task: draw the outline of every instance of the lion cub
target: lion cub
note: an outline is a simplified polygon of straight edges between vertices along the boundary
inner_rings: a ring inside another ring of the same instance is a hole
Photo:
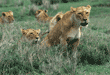
[[[41,10],[37,10],[35,14],[34,14],[38,22],[44,22],[42,23],[50,22],[50,20],[54,17],[49,17],[46,12],[48,12],[48,10],[44,10],[40,9]]]
[[[7,23],[12,23],[14,21],[13,12],[11,11],[7,12],[2,12],[2,16],[0,17],[0,21],[2,24]]]
[[[21,29],[22,34],[21,41],[25,41],[31,43],[32,44],[33,43],[37,43],[40,39],[39,33],[42,31],[40,29],[36,30],[32,29],[26,29],[28,30]]]

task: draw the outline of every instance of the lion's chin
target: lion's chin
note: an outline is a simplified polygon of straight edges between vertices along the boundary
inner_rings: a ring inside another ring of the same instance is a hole
[[[32,41],[32,44],[35,44],[39,41]]]
[[[34,43],[36,43],[41,40],[39,39],[35,40],[34,39]]]
[[[36,44],[38,41],[35,41]]]

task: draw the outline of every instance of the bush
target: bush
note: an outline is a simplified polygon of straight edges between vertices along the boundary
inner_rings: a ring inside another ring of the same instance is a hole
[[[30,0],[31,2],[32,3],[37,5],[41,5],[42,4],[42,0]]]
[[[4,7],[17,6],[23,6],[24,5],[23,1],[17,0],[19,1],[13,0],[0,0],[0,7]]]
[[[48,0],[42,0],[43,6],[44,8],[49,9],[50,7],[50,1]]]
[[[78,60],[79,64],[80,62],[84,64],[93,64],[91,65],[95,64],[99,64],[98,65],[106,63],[109,59],[109,55],[110,57],[109,52],[109,45],[106,44],[101,41],[100,40],[97,45],[97,42],[95,42],[96,41],[96,37],[93,37],[92,35],[92,40],[90,40],[88,42],[87,37],[81,37],[86,39],[80,40],[84,43],[83,44],[78,46],[78,54],[79,52],[78,56]],[[90,37],[88,38],[90,39]],[[94,38],[94,41],[93,40]]]
[[[29,6],[29,15],[34,15],[35,13],[39,8],[35,5],[34,4],[31,6]]]
[[[50,2],[50,4],[54,4],[62,2],[61,3],[73,2],[82,1],[84,0],[49,0]],[[42,5],[42,0],[30,0],[33,4],[40,5]]]

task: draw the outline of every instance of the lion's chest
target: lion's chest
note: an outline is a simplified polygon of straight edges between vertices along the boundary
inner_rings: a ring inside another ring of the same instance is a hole
[[[80,38],[80,28],[71,28],[69,32],[68,30],[67,37],[71,37],[72,39],[79,38]]]

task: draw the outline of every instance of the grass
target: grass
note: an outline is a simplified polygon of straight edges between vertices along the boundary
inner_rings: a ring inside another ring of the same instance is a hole
[[[15,7],[13,7],[12,4],[9,4],[9,7],[5,7],[5,6],[0,9],[1,12],[4,11],[12,10],[14,14],[15,22],[11,24],[0,25],[0,41],[1,39],[0,46],[0,74],[5,75],[15,75],[13,74],[22,75],[26,75],[24,74],[31,75],[69,75],[73,74],[74,60],[67,55],[67,57],[64,57],[62,51],[63,51],[63,47],[59,52],[60,45],[53,47],[45,49],[41,49],[40,50],[39,45],[35,45],[31,46],[31,45],[25,42],[20,43],[22,44],[17,44],[22,35],[20,29],[21,28],[26,29],[30,28],[37,29],[41,29],[42,32],[46,32],[44,31],[48,29],[48,24],[39,24],[37,23],[34,15],[29,16],[28,2],[24,4],[26,5]],[[75,75],[108,75],[110,74],[109,70],[110,66],[110,62],[108,62],[110,59],[109,60],[110,54],[110,44],[109,40],[110,38],[110,34],[108,31],[110,30],[109,21],[110,17],[108,16],[110,11],[108,7],[92,7],[90,15],[90,20],[89,27],[87,28],[83,28],[82,33],[83,31],[83,36],[81,37],[80,44],[78,48],[77,60],[76,73]],[[60,3],[59,5],[59,9],[55,11],[54,11],[50,9],[48,11],[49,16],[53,16],[57,13],[61,11],[64,13],[67,11],[69,11],[71,6],[74,7],[82,6],[84,5],[85,6],[89,4],[92,6],[98,4],[103,3],[103,1],[98,2],[82,1],[83,2],[64,3]],[[23,14],[21,16],[21,12],[22,10]],[[39,5],[38,8],[41,8]],[[25,7],[25,9],[22,8]],[[46,36],[45,34],[44,38]],[[30,6],[32,5],[31,3]]]

